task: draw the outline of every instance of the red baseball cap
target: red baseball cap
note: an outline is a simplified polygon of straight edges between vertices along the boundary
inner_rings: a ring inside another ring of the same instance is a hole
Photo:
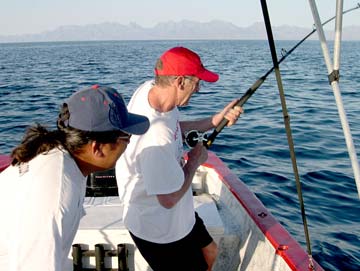
[[[160,59],[163,64],[162,69],[155,69],[155,75],[166,75],[195,76],[202,80],[209,82],[215,82],[219,79],[219,75],[206,69],[203,65],[199,56],[194,52],[186,48],[182,47],[175,47],[170,49],[161,55]]]

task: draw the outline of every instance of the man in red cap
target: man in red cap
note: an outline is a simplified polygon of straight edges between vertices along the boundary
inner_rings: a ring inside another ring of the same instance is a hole
[[[235,100],[229,104],[220,112],[204,119],[193,121],[181,121],[178,107],[187,105],[192,95],[200,90],[200,81],[215,82],[220,78],[217,74],[206,69],[196,53],[184,47],[175,47],[165,52],[158,60],[155,67],[155,80],[147,81],[137,89],[129,102],[128,111],[147,116],[150,122],[150,129],[143,136],[133,136],[127,150],[117,163],[116,172],[120,197],[124,203],[123,220],[140,252],[154,271],[194,270],[198,271],[211,270],[217,254],[217,246],[207,231],[201,219],[194,210],[191,185],[196,169],[207,160],[207,150],[201,141],[188,152],[188,160],[184,164],[183,157],[183,139],[186,132],[194,129],[204,132],[217,126],[225,116],[229,126],[234,124],[242,112],[242,108],[235,106]]]

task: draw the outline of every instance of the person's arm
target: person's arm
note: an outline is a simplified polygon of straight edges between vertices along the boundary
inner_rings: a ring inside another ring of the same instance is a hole
[[[188,156],[188,160],[183,168],[184,174],[184,182],[179,190],[172,193],[166,194],[157,195],[158,200],[161,205],[165,208],[169,209],[176,205],[176,204],[184,195],[190,187],[195,173],[197,168],[203,163],[207,160],[207,150],[202,144],[198,143],[193,149],[189,151]]]
[[[225,118],[229,121],[227,125],[228,126],[234,125],[242,112],[243,114],[243,109],[239,106],[235,106],[233,109],[233,107],[237,102],[239,100],[234,100],[231,102],[226,106],[224,108],[221,112],[217,113],[210,117],[197,120],[185,121],[181,121],[180,124],[181,129],[184,133],[188,131],[195,130],[202,132],[204,132],[216,127],[218,125],[219,125],[223,118]]]

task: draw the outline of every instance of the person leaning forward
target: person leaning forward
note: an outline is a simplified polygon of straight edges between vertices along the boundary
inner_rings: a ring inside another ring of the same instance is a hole
[[[204,67],[199,56],[195,52],[183,47],[174,47],[163,53],[158,60],[155,67],[155,80],[151,80],[144,83],[135,91],[128,105],[129,111],[147,116],[150,122],[150,128],[146,134],[133,137],[126,151],[116,164],[116,175],[120,198],[124,203],[123,221],[140,252],[154,271],[165,271],[189,270],[196,271],[211,270],[217,255],[217,246],[206,229],[202,220],[194,210],[191,183],[196,170],[201,164],[207,160],[207,150],[200,142],[188,152],[188,161],[183,164],[183,139],[186,132],[195,129],[204,132],[217,126],[225,116],[228,121],[228,126],[233,125],[243,111],[241,107],[235,106],[236,100],[228,104],[222,111],[207,118],[191,121],[181,121],[178,107],[186,106],[193,94],[199,91],[201,79],[208,82],[216,82],[220,76]]]
[[[86,186],[86,176],[93,172],[113,168],[117,160],[127,147],[132,134],[142,134],[146,132],[149,126],[149,120],[143,116],[129,113],[121,96],[114,88],[96,86],[91,87],[76,92],[67,99],[61,107],[56,130],[50,131],[41,125],[37,125],[29,128],[20,144],[11,152],[12,164],[0,174],[0,214],[2,218],[0,226],[0,270],[9,271],[33,270],[62,271],[79,224],[80,218],[84,215],[83,204]]]

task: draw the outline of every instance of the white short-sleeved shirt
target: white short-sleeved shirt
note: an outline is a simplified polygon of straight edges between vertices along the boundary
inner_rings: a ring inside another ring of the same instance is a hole
[[[0,270],[15,271],[43,270],[56,271],[63,271],[62,267],[67,258],[74,237],[78,228],[80,219],[84,214],[83,203],[86,186],[86,179],[82,174],[74,161],[68,152],[55,148],[47,154],[40,154],[29,162],[18,166],[10,166],[0,174],[0,213],[1,217],[0,230]]]
[[[124,203],[123,219],[126,226],[133,234],[142,239],[157,243],[167,243],[179,240],[187,235],[191,230],[195,222],[191,187],[178,203],[172,209],[166,209],[159,203],[156,195],[172,193],[180,189],[184,182],[184,173],[181,165],[183,154],[183,145],[181,131],[179,123],[179,112],[176,107],[171,111],[163,113],[158,112],[149,105],[148,94],[154,83],[153,81],[147,81],[136,90],[128,105],[128,110],[133,113],[141,114],[147,116],[150,121],[150,128],[144,135],[138,136],[133,135],[125,153],[121,156],[116,165],[116,176],[118,184],[120,198]]]

